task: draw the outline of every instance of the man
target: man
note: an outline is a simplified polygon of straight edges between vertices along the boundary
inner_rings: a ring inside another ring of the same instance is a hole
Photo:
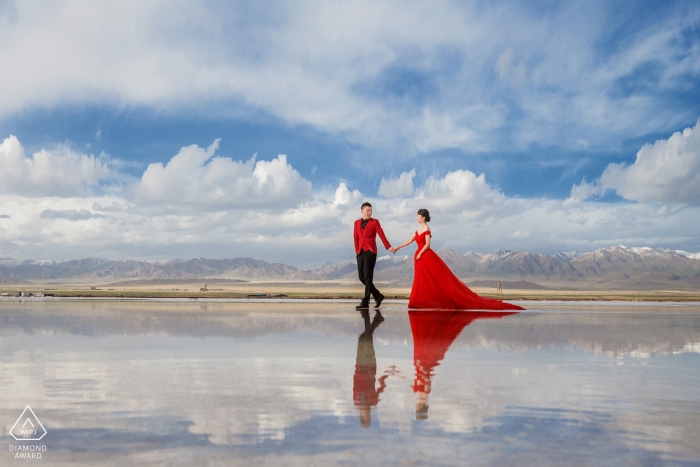
[[[378,234],[387,250],[394,252],[394,248],[389,244],[378,220],[372,218],[372,205],[368,202],[364,202],[361,207],[361,211],[362,217],[355,222],[354,227],[354,244],[357,257],[357,262],[359,279],[365,286],[365,292],[363,301],[355,308],[359,310],[369,308],[370,295],[374,297],[376,303],[374,308],[379,308],[382,302],[385,297],[377,290],[373,283],[373,276],[377,255],[376,235]]]

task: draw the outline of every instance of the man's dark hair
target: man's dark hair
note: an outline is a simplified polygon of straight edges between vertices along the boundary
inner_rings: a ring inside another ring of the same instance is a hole
[[[361,209],[364,209],[364,207],[372,207],[372,206],[369,202],[365,202],[361,205]]]

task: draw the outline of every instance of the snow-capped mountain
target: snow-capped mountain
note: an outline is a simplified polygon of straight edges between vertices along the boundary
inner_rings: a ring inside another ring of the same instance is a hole
[[[500,250],[489,253],[459,253],[452,250],[444,250],[437,252],[456,275],[468,281],[473,280],[498,279],[554,284],[598,284],[602,287],[700,287],[700,255],[665,248],[633,247],[618,245],[585,253],[573,251],[547,255],[524,251]],[[154,262],[129,260],[87,259],[64,261],[39,261],[27,260],[18,262],[11,258],[1,258],[0,263],[0,282],[5,284],[59,279],[92,279],[104,283],[127,279],[147,280],[194,279],[277,280],[319,280],[356,279],[357,272],[355,260],[336,262],[324,262],[304,270],[293,266],[245,258],[214,260],[203,258]],[[411,282],[413,274],[412,255],[384,255],[377,259],[375,279],[379,281]]]
[[[620,245],[585,253],[576,251],[564,252],[552,255],[545,255],[525,251],[499,250],[489,253],[468,252],[463,254],[448,249],[437,252],[458,276],[467,280],[490,278],[544,282],[596,282],[600,284],[641,287],[647,284],[670,286],[688,286],[700,282],[700,261],[691,255],[673,250],[644,247],[628,247]],[[387,264],[380,268],[378,263],[376,278],[380,281],[408,281],[412,276],[412,262],[409,257],[404,257],[392,264]],[[354,261],[344,262],[346,269],[329,265],[325,271],[318,270],[312,271],[322,277],[326,271],[331,272],[326,278],[353,278],[356,273]]]

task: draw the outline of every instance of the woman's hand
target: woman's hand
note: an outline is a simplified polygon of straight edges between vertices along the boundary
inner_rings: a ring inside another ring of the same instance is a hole
[[[420,252],[417,256],[416,254],[416,260],[420,260],[421,258],[421,254]]]

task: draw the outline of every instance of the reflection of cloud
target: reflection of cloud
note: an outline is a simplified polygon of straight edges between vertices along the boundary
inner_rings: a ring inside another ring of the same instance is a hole
[[[333,305],[280,305],[212,303],[210,307],[177,302],[113,303],[3,302],[0,390],[3,394],[3,417],[15,420],[12,408],[22,409],[28,400],[42,401],[34,408],[50,433],[62,433],[65,444],[75,442],[74,434],[99,427],[107,438],[114,429],[123,433],[104,444],[116,449],[134,442],[137,433],[155,433],[153,447],[186,445],[205,449],[212,446],[263,455],[274,451],[280,455],[312,449],[324,453],[349,450],[358,442],[359,416],[353,405],[352,388],[358,334],[362,329],[360,318]],[[690,430],[698,415],[694,407],[697,378],[688,372],[682,356],[652,354],[644,362],[627,358],[623,374],[616,365],[620,352],[643,348],[651,343],[660,349],[697,351],[699,315],[549,314],[522,313],[493,322],[477,321],[466,327],[437,367],[430,396],[429,420],[417,422],[414,415],[416,397],[408,380],[392,374],[374,415],[383,442],[398,432],[397,446],[410,450],[428,442],[449,452],[472,449],[469,440],[493,446],[516,446],[526,457],[544,449],[544,456],[555,465],[556,449],[567,452],[563,436],[602,444],[599,454],[633,456],[664,449],[676,454],[696,450],[686,438],[676,436],[682,426]],[[388,345],[377,346],[378,375],[394,364],[403,375],[412,375],[411,331],[404,311],[388,311],[376,337]],[[633,439],[637,450],[623,451],[625,433],[645,431],[647,436]],[[670,390],[682,410],[664,405]],[[579,351],[585,341],[604,343],[588,352]],[[554,434],[539,426],[547,423],[563,432]],[[607,357],[611,348],[618,349],[617,358]],[[405,448],[408,433],[415,442]],[[368,449],[379,449],[371,438]],[[173,433],[169,442],[163,433]]]
[[[696,342],[692,343],[687,343],[681,350],[672,352],[675,354],[680,353],[700,353],[700,342]]]

